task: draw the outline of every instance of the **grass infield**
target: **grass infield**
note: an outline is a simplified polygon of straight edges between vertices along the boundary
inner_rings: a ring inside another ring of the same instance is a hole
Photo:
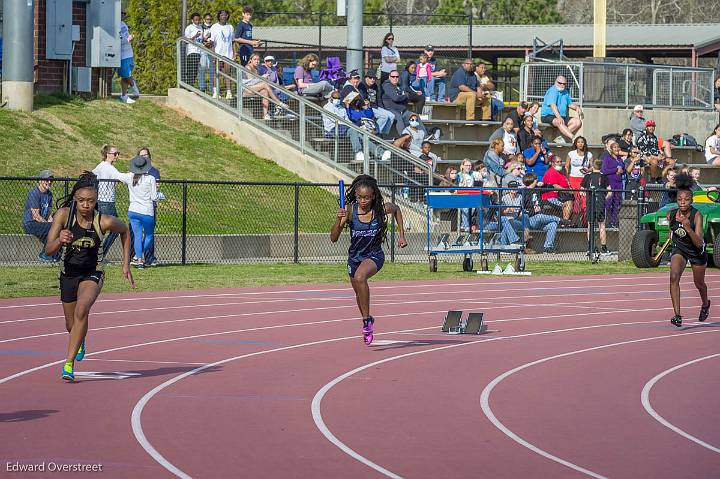
[[[168,291],[219,288],[230,288],[327,283],[347,283],[348,279],[345,264],[275,264],[162,266],[140,270],[132,268],[137,287],[134,291],[141,292]],[[9,267],[0,269],[0,298],[9,298],[43,296],[59,296],[57,267],[40,266],[36,267]],[[546,262],[530,263],[527,269],[537,276],[558,275],[611,275],[656,272],[669,272],[668,266],[650,270],[637,268],[630,262],[603,262],[593,265],[586,261],[572,262]],[[488,277],[462,271],[461,263],[438,262],[438,272],[431,274],[426,263],[391,263],[387,262],[380,273],[375,276],[371,281],[399,281],[445,279],[480,280]],[[106,269],[106,277],[103,291],[126,293],[133,291],[122,278],[120,266],[112,265]]]

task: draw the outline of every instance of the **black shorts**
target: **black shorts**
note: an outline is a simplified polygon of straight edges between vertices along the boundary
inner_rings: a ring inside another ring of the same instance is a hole
[[[100,271],[94,271],[86,274],[75,276],[67,276],[62,272],[59,277],[60,285],[61,301],[64,303],[69,303],[77,301],[77,294],[80,283],[84,281],[92,281],[102,287],[104,276],[104,272]]]
[[[349,259],[347,264],[348,268],[348,273],[351,278],[354,277],[355,272],[362,262],[366,259],[371,259],[375,263],[378,272],[381,270],[384,264],[385,258],[384,252],[382,250],[373,253],[369,256],[358,261],[351,260]]]
[[[703,253],[699,254],[695,252],[691,253],[688,252],[683,249],[673,248],[671,252],[671,257],[677,254],[682,256],[689,263],[694,266],[707,266],[707,254],[705,253],[703,247]]]
[[[594,216],[593,220],[597,223],[601,223],[605,221],[606,217],[606,208],[604,202],[601,203],[596,201],[594,205],[594,214],[590,213],[589,203],[587,209],[587,217],[588,221]]]
[[[556,117],[553,115],[546,115],[541,117],[541,121],[542,123],[551,124]],[[564,116],[566,117],[562,117],[565,122],[566,126],[569,121],[569,116]]]

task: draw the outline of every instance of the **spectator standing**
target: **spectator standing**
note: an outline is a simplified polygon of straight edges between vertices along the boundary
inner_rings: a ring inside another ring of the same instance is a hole
[[[477,78],[474,73],[474,67],[472,59],[468,58],[463,62],[462,66],[453,73],[450,84],[449,93],[451,101],[460,105],[465,105],[466,113],[466,121],[475,121],[475,113],[476,103],[484,98],[482,92],[478,90]]]
[[[128,214],[134,237],[133,247],[135,252],[131,263],[143,269],[145,265],[144,254],[154,240],[155,223],[154,204],[160,198],[155,178],[149,174],[151,163],[150,157],[136,156],[130,161],[130,171],[132,175],[132,180],[128,186],[130,199]]]
[[[186,51],[186,59],[185,66],[181,74],[183,82],[193,85],[198,75],[198,71],[201,58],[201,52],[197,45],[201,45],[203,41],[201,22],[201,17],[199,13],[195,12],[191,14],[191,23],[185,28],[184,37],[194,43],[192,44],[187,44]]]
[[[466,157],[462,162],[457,175],[458,187],[474,187],[474,179],[472,173],[472,161]],[[460,232],[470,232],[474,216],[472,208],[462,208],[459,210],[461,222],[460,220]]]
[[[626,199],[637,200],[640,196],[640,187],[644,188],[647,183],[647,166],[642,165],[643,162],[638,155],[639,152],[636,146],[632,146],[628,155],[625,161],[627,179],[625,185],[625,190],[630,192],[629,197],[626,196]]]
[[[520,101],[516,107],[516,109],[510,112],[507,117],[513,119],[514,128],[517,135],[524,124],[524,118],[528,110],[528,103],[524,101]],[[535,127],[531,125],[531,130]]]
[[[484,155],[483,162],[487,167],[496,177],[496,182],[501,184],[501,180],[505,173],[504,169],[505,160],[503,156],[503,152],[505,148],[503,138],[497,137],[490,141],[490,146]]]
[[[620,149],[619,144],[613,140],[609,142],[609,152],[604,153],[602,160],[603,160],[601,172],[607,176],[610,187],[614,191],[609,199],[609,203],[607,207],[607,214],[609,221],[609,227],[618,227],[618,215],[622,198],[622,192],[617,190],[623,190],[623,182],[625,170],[625,165],[620,153]]]
[[[708,137],[705,143],[705,157],[707,164],[715,166],[720,166],[720,124],[717,124],[713,131],[713,134]]]
[[[45,253],[45,246],[47,242],[48,234],[52,225],[52,204],[53,196],[51,188],[54,176],[51,170],[43,170],[38,175],[39,180],[37,185],[28,192],[24,206],[23,219],[23,229],[25,233],[35,236],[41,241],[43,245],[38,257],[41,261],[54,263],[58,261],[59,255],[50,256]]]
[[[425,102],[424,90],[425,86],[425,80],[418,80],[416,76],[417,64],[413,61],[409,61],[400,75],[399,85],[401,89],[407,93],[409,102],[413,102],[415,112],[419,114],[422,113]]]
[[[120,67],[117,72],[120,78],[121,92],[120,100],[125,103],[130,104],[136,102],[128,96],[128,89],[132,88],[134,96],[139,97],[140,93],[136,82],[133,76],[134,65],[134,55],[131,43],[133,40],[133,36],[129,31],[127,24],[125,22],[126,14],[123,10],[119,33],[121,50],[120,58],[121,60]]]
[[[437,59],[434,55],[434,48],[431,44],[425,47],[424,52],[428,58],[428,62],[431,66],[432,70],[432,76],[428,88],[431,94],[430,96],[432,100],[439,101],[448,101],[445,95],[446,93],[446,77],[447,73],[445,69],[439,68]],[[435,92],[435,88],[437,85],[437,95]]]
[[[546,234],[544,245],[544,252],[550,254],[555,253],[555,246],[554,242],[560,218],[555,216],[542,213],[542,209],[540,201],[540,196],[541,192],[537,190],[538,182],[536,175],[533,173],[526,173],[523,179],[523,184],[527,190],[523,196],[523,203],[522,214],[525,215],[525,224],[531,230],[543,230]]]
[[[214,59],[207,53],[201,50],[201,56],[198,70],[199,78],[199,89],[205,93],[209,90],[206,85],[206,72],[209,74],[209,84],[214,86],[215,82]],[[202,31],[202,44],[206,49],[214,50],[214,44],[211,37],[211,30],[213,23],[213,16],[209,13],[205,13],[201,27]]]
[[[162,199],[165,197],[160,190],[159,183],[161,176],[160,172],[152,162],[151,154],[148,146],[143,146],[138,151],[138,156],[142,156],[148,158],[151,162],[151,166],[148,172],[149,175],[155,178],[158,191],[158,199]],[[148,246],[144,251],[144,262],[146,267],[151,267],[158,266],[159,263],[155,255],[155,245],[154,236],[153,236]],[[155,219],[155,223],[157,226],[157,201],[153,201],[153,215]],[[131,244],[133,244],[135,240],[131,237]],[[132,231],[130,228],[130,230],[132,236]]]
[[[400,60],[400,54],[398,49],[393,46],[394,42],[394,34],[390,32],[385,35],[381,49],[381,59],[380,70],[381,74],[380,79],[380,84],[382,85],[389,79],[391,71],[397,71]]]
[[[523,151],[523,154],[525,158],[526,172],[533,173],[538,181],[544,181],[543,178],[548,168],[549,154],[547,148],[544,143],[542,137],[536,135],[533,139],[530,147]]]
[[[259,47],[261,42],[257,39],[253,39],[253,26],[250,21],[251,21],[254,11],[252,7],[247,5],[243,7],[242,17],[242,21],[236,26],[234,34],[234,43],[239,44],[239,50],[240,62],[242,66],[247,65],[253,52],[253,48]]]
[[[233,96],[231,89],[231,76],[230,66],[227,62],[228,60],[232,61],[234,58],[233,44],[234,38],[234,26],[228,23],[230,13],[226,10],[219,10],[217,17],[217,23],[213,24],[210,30],[211,36],[210,38],[214,46],[215,53],[225,58],[225,60],[219,60],[219,69],[223,70],[226,76],[224,81],[226,90],[226,98],[230,100]],[[213,98],[218,98],[220,94],[219,75],[213,88]]]
[[[314,82],[311,72],[319,65],[319,59],[317,55],[311,53],[306,55],[299,61],[298,66],[295,71],[294,78],[297,88],[298,93],[305,96],[319,96],[324,97],[334,90],[333,86],[326,80],[322,80],[318,82]]]
[[[586,175],[591,172],[593,163],[593,157],[592,152],[588,151],[586,139],[582,136],[577,136],[574,141],[572,149],[568,153],[565,164],[565,169],[568,175],[569,184],[571,189],[579,190],[583,180]],[[586,212],[586,196],[579,193],[575,193],[575,201],[578,206],[577,211],[584,216]]]
[[[608,176],[602,173],[603,164],[603,160],[597,159],[592,162],[592,171],[585,176],[582,181],[581,187],[594,195],[593,199],[593,211],[589,211],[587,236],[589,241],[591,222],[594,221],[598,226],[601,245],[601,254],[609,254],[606,244],[606,229],[605,225],[606,211],[606,200],[610,200],[612,196],[608,179]],[[583,195],[588,194],[583,191]]]
[[[517,132],[518,148],[521,153],[526,149],[531,146],[532,140],[536,135],[533,128],[533,124],[534,118],[529,114],[525,114],[522,118],[521,128],[518,130],[515,126],[514,130]],[[511,114],[507,119],[512,119],[513,117]]]
[[[513,159],[518,152],[518,143],[514,128],[514,124],[512,119],[508,117],[504,121],[500,128],[494,131],[489,138],[490,143],[497,138],[503,138],[504,148],[503,155],[505,160],[503,164],[507,161]]]
[[[492,120],[496,118],[498,112],[502,111],[504,107],[504,103],[496,98],[495,99],[496,91],[495,85],[492,80],[485,64],[480,61],[475,68],[475,74],[477,78],[478,86],[484,97],[480,100],[481,106],[481,120]],[[513,123],[517,126],[520,123]]]
[[[567,81],[565,77],[561,75],[556,78],[554,85],[550,86],[545,94],[541,110],[541,116],[542,122],[551,124],[557,128],[562,134],[553,140],[559,144],[565,144],[566,142],[563,136],[572,140],[576,131],[582,126],[582,122],[580,118],[569,118],[569,109],[575,110],[580,115],[582,115],[582,108],[576,103],[572,102],[570,94],[567,88]]]
[[[407,104],[409,100],[408,94],[400,88],[399,81],[400,76],[396,69],[389,74],[388,79],[382,85],[382,99],[383,107],[393,113],[396,121],[396,129],[400,136],[408,123],[411,113],[408,109]]]
[[[106,145],[101,148],[101,156],[102,160],[91,172],[96,175],[99,182],[98,187],[98,195],[97,208],[100,213],[117,217],[118,215],[115,203],[116,197],[116,180],[129,185],[132,179],[132,175],[128,173],[122,173],[118,171],[114,164],[121,155],[116,145]],[[106,236],[102,247],[105,255],[107,256],[118,234],[111,233]]]
[[[636,105],[633,109],[633,111],[630,116],[630,120],[629,127],[632,132],[635,144],[640,136],[645,132],[646,120],[643,115],[644,115],[644,109],[643,105]]]
[[[633,134],[631,129],[627,128],[623,130],[620,140],[618,138],[618,143],[620,147],[620,155],[625,158],[628,156],[633,147]]]
[[[429,62],[429,58],[427,54],[423,52],[419,56],[415,71],[416,80],[418,83],[423,85],[423,90],[426,101],[430,101],[432,93],[431,88],[433,69],[432,71],[432,66]]]
[[[360,74],[356,69],[350,72],[348,81],[341,91],[341,98],[345,98],[350,92],[357,92],[363,99],[368,101],[370,107],[372,108],[373,114],[377,122],[378,130],[381,135],[387,135],[391,128],[395,118],[393,112],[377,106],[378,91],[373,74],[366,74],[364,83],[360,81]]]

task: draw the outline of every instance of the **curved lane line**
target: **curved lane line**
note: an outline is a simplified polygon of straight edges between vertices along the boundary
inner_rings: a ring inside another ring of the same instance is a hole
[[[702,357],[678,365],[664,371],[654,377],[646,383],[641,392],[641,403],[651,417],[676,433],[716,453],[720,453],[720,449],[705,442],[693,436],[669,422],[654,410],[650,403],[649,398],[650,392],[653,386],[661,379],[667,375],[672,373],[684,367],[695,364],[702,361],[718,357],[720,357],[720,353]]]

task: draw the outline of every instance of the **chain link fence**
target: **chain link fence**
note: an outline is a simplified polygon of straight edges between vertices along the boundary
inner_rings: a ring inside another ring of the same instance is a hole
[[[610,261],[630,259],[630,245],[641,215],[655,211],[668,200],[668,191],[661,188],[640,190],[612,191],[614,213],[610,209],[611,199],[604,201],[607,208],[597,207],[592,197],[579,190],[566,190],[570,204],[559,203],[540,197],[548,191],[518,189],[451,190],[455,193],[477,193],[478,209],[428,209],[425,204],[428,187],[413,185],[383,185],[382,191],[384,198],[399,205],[403,213],[408,248],[397,248],[397,231],[393,221],[390,225],[386,252],[390,261],[423,262],[428,261],[428,250],[443,242],[449,245],[448,254],[441,255],[441,261],[462,262],[463,255],[451,254],[453,247],[474,241],[478,244],[481,230],[486,254],[500,261],[511,260],[508,245],[522,245],[525,261],[581,261],[601,257]],[[329,242],[329,235],[338,207],[338,186],[333,184],[221,182],[161,180],[159,187],[166,199],[157,203],[155,238],[155,254],[161,264],[295,262],[346,262],[350,236],[344,233],[336,244]],[[6,266],[40,264],[41,241],[23,230],[24,205],[27,193],[37,185],[37,179],[0,177],[0,263]],[[512,192],[524,201],[531,194],[537,196],[532,203],[542,217],[519,219],[513,212],[502,208],[503,201]],[[116,184],[116,207],[120,218],[127,223],[128,188],[121,184]],[[55,202],[70,190],[75,179],[56,179],[51,189]],[[121,244],[118,239],[106,254],[109,262],[121,261]],[[605,217],[606,254],[602,248],[600,218]],[[511,227],[517,239],[509,237],[505,227]]]

